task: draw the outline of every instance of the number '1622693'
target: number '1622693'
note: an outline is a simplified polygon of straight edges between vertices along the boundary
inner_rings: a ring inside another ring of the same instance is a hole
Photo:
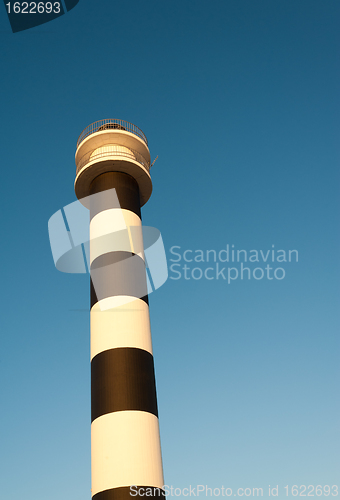
[[[15,3],[8,2],[6,5],[9,14],[13,13],[16,14],[48,14],[53,13],[57,14],[61,12],[61,6],[60,2],[38,2],[40,3],[32,2],[13,2]]]
[[[293,496],[304,496],[308,497],[319,496],[338,496],[338,486],[336,485],[328,486],[330,485],[316,485],[318,486],[311,485],[305,486],[307,485],[294,485],[290,487],[288,485],[283,488],[286,490],[286,496],[292,495]]]

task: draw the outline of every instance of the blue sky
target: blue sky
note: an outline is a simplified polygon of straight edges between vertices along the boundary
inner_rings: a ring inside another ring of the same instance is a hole
[[[286,498],[284,485],[339,485],[339,95],[339,3],[335,1],[222,1],[123,2],[83,0],[68,14],[42,26],[13,35],[4,8],[0,17],[1,56],[2,218],[2,313],[0,369],[2,412],[0,437],[1,493],[8,500],[90,499],[89,276],[61,274],[54,268],[46,226],[51,214],[75,200],[73,186],[75,174],[74,154],[78,136],[88,124],[103,118],[120,118],[138,125],[148,137],[152,159],[160,156],[151,171],[155,190],[143,211],[143,223],[160,229],[170,264],[172,247],[218,251],[233,243],[237,249],[298,249],[299,262],[284,263],[285,279],[240,280],[170,279],[150,297],[150,305],[165,482],[178,488],[201,484],[214,488],[262,487],[267,497],[268,485],[279,486],[279,498]],[[208,263],[186,263],[206,270]]]

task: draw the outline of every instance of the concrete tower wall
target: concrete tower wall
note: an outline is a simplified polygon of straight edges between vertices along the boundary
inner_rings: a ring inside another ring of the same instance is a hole
[[[128,251],[129,247],[120,237],[124,248],[110,248],[108,243],[104,244],[103,253],[98,256],[98,247],[93,257],[92,241],[101,241],[103,234],[111,228],[117,229],[117,219],[123,217],[128,227],[141,227],[138,183],[127,174],[119,172],[107,172],[94,179],[90,187],[90,194],[102,193],[101,197],[93,197],[94,203],[90,208],[90,249],[91,271],[102,272],[104,276],[98,280],[103,286],[99,301],[97,288],[91,283],[91,396],[92,490],[93,500],[131,499],[130,486],[163,488],[163,478],[154,369],[149,316],[145,266],[142,240],[136,243],[141,254]],[[99,302],[110,300],[115,308],[101,310]],[[109,189],[116,189],[120,207],[110,195]],[[140,290],[146,291],[141,298]]]

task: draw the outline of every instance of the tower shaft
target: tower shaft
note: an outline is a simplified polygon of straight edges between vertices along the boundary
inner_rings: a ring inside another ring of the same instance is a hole
[[[95,279],[95,284],[99,283],[101,298],[99,302],[97,295],[98,286],[91,285],[91,394],[92,492],[94,500],[131,499],[130,486],[163,488],[163,480],[155,382],[144,259],[137,254],[127,251],[123,241],[119,241],[120,249],[115,248],[103,239],[109,227],[117,228],[119,218],[123,217],[127,227],[141,227],[138,183],[127,174],[118,172],[107,172],[95,178],[91,185],[91,195],[115,188],[121,209],[116,206],[116,200],[104,194],[90,207],[90,247],[91,273],[99,272]],[[100,310],[100,301],[112,301],[113,308]],[[100,243],[104,253],[98,254],[98,243],[93,257],[92,242]],[[134,244],[142,249],[143,245],[134,238]],[[140,296],[144,285],[145,295]],[[127,296],[134,299],[127,302]]]

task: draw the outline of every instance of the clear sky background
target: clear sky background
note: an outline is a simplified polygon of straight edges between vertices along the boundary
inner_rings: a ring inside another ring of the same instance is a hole
[[[159,156],[151,171],[155,189],[143,212],[143,223],[160,229],[169,260],[171,247],[218,251],[233,243],[237,249],[298,249],[299,262],[272,264],[285,269],[285,279],[240,280],[170,279],[178,276],[170,271],[168,281],[150,297],[150,304],[165,483],[179,488],[200,484],[216,488],[262,487],[267,497],[268,485],[279,486],[279,498],[285,498],[285,485],[340,485],[339,422],[339,42],[340,5],[338,1],[304,0],[143,1],[83,0],[69,13],[43,26],[12,34],[4,6],[0,12],[1,62],[1,221],[2,231],[0,380],[1,414],[0,441],[1,498],[8,500],[90,500],[89,275],[66,275],[54,269],[46,225],[53,212],[74,201],[75,153],[77,137],[87,125],[103,118],[122,118],[139,126],[148,137],[152,159]],[[205,270],[211,263],[186,263]]]

